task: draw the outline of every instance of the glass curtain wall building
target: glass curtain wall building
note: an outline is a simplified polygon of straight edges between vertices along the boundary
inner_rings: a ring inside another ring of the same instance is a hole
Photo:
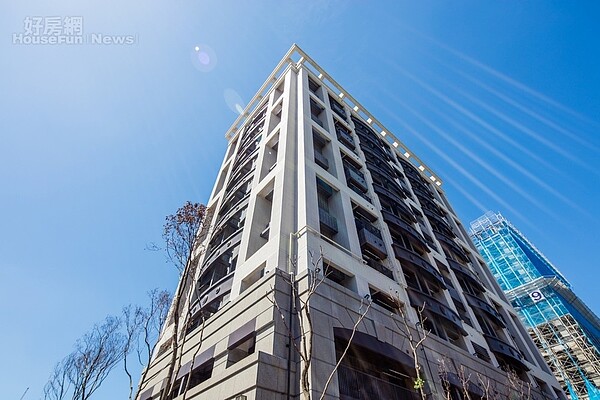
[[[600,320],[574,293],[568,281],[530,241],[499,213],[489,212],[471,223],[471,238],[491,269],[497,281],[518,313],[534,341],[552,369],[556,377],[573,399],[600,399],[600,394],[596,388],[600,385]]]

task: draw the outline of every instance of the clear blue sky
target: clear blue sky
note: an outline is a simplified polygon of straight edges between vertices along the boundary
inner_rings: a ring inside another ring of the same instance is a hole
[[[224,100],[234,92],[247,102],[294,41],[440,175],[455,209],[466,225],[486,209],[503,212],[565,275],[595,312],[600,313],[598,246],[599,197],[600,15],[598,2],[503,1],[284,2],[124,1],[3,1],[0,7],[0,204],[0,338],[2,399],[18,400],[27,387],[31,387],[24,399],[37,399],[54,363],[70,352],[74,341],[105,315],[119,312],[123,304],[144,302],[146,290],[156,287],[173,289],[177,278],[175,269],[166,265],[163,254],[143,250],[148,242],[160,243],[163,218],[187,200],[206,202],[227,144],[223,134],[237,116]],[[12,33],[23,32],[23,20],[29,16],[84,16],[84,34],[137,35],[134,45],[29,46],[12,44]],[[122,371],[115,371],[95,399],[126,399],[127,386]],[[209,44],[217,58],[213,69],[207,72],[194,67],[189,55],[197,44]]]

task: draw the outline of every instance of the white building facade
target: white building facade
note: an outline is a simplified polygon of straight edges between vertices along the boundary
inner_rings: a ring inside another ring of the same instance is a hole
[[[172,326],[167,323],[145,377],[140,383],[137,399],[156,399],[166,390],[173,399],[336,399],[349,400],[422,398],[415,386],[415,364],[419,364],[425,396],[432,399],[499,398],[564,399],[563,392],[470,240],[443,193],[440,179],[295,44],[288,52],[226,135],[230,143],[211,196],[192,275],[186,279],[185,304],[181,308],[180,351],[171,382],[165,381],[171,357]],[[414,353],[410,348],[424,336],[424,341]],[[304,350],[310,340],[313,350]]]

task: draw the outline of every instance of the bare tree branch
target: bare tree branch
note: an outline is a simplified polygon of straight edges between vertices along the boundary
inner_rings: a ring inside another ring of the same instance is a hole
[[[87,400],[100,386],[114,367],[118,364],[122,357],[125,339],[120,330],[121,322],[118,318],[108,316],[101,325],[95,325],[93,329],[76,342],[75,349],[67,358],[64,365],[70,365],[67,378],[73,386],[72,400]]]
[[[166,246],[165,248],[168,260],[176,267],[182,277],[174,297],[171,317],[173,322],[172,341],[171,349],[172,353],[167,376],[168,388],[161,394],[161,400],[166,400],[170,396],[173,385],[172,378],[178,358],[181,364],[179,336],[180,309],[185,301],[185,294],[188,289],[188,281],[193,278],[196,266],[192,258],[194,251],[198,245],[199,233],[206,214],[206,207],[198,203],[192,203],[188,201],[172,215],[167,216],[163,232],[163,236]],[[184,341],[186,333],[184,330]]]

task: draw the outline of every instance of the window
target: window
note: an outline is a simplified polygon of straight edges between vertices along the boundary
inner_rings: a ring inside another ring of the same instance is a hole
[[[372,288],[370,288],[371,298],[374,304],[384,308],[394,314],[398,313],[399,309],[404,307],[402,303],[397,299],[394,298],[386,293],[380,291]]]
[[[211,378],[214,364],[214,357],[208,361],[194,369],[191,374],[188,389],[190,389]]]
[[[255,336],[253,333],[251,336],[244,340],[234,347],[229,349],[228,353],[227,368],[234,364],[250,355],[254,353],[255,349]]]
[[[234,331],[229,335],[228,346],[228,351],[227,368],[250,355],[254,353],[256,340],[256,331],[255,333],[256,320],[252,319]]]
[[[350,276],[336,268],[332,265],[326,260],[323,261],[324,274],[325,278],[355,292],[355,284],[354,277]]]

